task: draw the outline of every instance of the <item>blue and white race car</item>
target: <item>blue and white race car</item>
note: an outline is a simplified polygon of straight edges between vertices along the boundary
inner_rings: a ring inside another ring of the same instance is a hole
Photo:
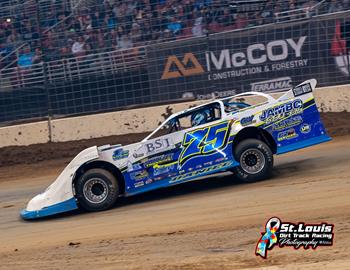
[[[330,140],[321,121],[312,92],[316,85],[316,80],[312,79],[300,84],[276,99],[270,95],[257,92],[250,92],[219,100],[211,101],[207,103],[172,115],[146,138],[140,142],[125,146],[115,145],[96,146],[85,149],[74,158],[52,184],[42,193],[34,197],[20,215],[25,219],[33,219],[82,208],[88,211],[97,211],[109,209],[117,202],[119,197],[132,195],[197,179],[203,176],[227,170],[233,171],[237,178],[245,182],[251,182],[268,178],[272,172],[274,154],[278,155],[328,141]],[[247,97],[242,102],[242,96],[249,96],[261,101],[254,105],[246,103]]]

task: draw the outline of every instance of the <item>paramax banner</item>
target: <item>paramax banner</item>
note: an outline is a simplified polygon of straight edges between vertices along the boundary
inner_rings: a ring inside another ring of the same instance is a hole
[[[193,39],[186,41],[180,41],[159,45],[153,45],[148,48],[148,63],[151,82],[150,82],[152,97],[157,93],[161,100],[188,97],[194,97],[198,99],[204,99],[212,97],[222,97],[246,91],[271,92],[286,90],[305,80],[313,78],[318,79],[318,86],[327,86],[337,84],[349,83],[349,66],[345,39],[350,39],[350,31],[344,34],[344,27],[346,20],[343,14],[343,18],[321,19],[315,18],[305,21],[283,24],[274,24],[252,29],[215,34],[199,39]]]

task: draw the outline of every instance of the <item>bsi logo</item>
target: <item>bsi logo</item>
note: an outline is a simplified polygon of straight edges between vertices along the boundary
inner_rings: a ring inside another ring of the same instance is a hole
[[[176,78],[184,76],[188,76],[200,74],[205,72],[203,68],[196,58],[193,53],[185,53],[183,60],[181,61],[174,55],[169,56],[166,63],[161,79],[163,80],[165,79]],[[172,70],[173,64],[176,68],[173,72]]]
[[[160,139],[155,139],[155,140],[145,144],[145,149],[147,154],[152,154],[160,152],[171,149],[175,146],[171,143],[170,138],[166,138],[164,139],[158,138]]]

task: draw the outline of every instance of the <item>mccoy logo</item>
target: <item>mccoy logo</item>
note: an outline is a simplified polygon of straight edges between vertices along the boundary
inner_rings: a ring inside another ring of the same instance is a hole
[[[332,246],[334,237],[334,225],[323,222],[319,224],[306,224],[302,222],[296,224],[288,222],[282,222],[277,216],[269,219],[265,226],[265,231],[261,233],[261,236],[256,246],[255,254],[265,259],[267,258],[267,251],[270,250],[277,245],[281,248],[287,246],[294,247],[294,249],[298,249],[303,246],[305,250],[311,247],[314,251],[318,246]]]
[[[237,51],[233,51],[229,49],[224,49],[217,51],[209,51],[205,52],[206,65],[204,68],[193,53],[185,53],[182,60],[174,55],[170,55],[167,59],[161,78],[161,80],[196,75],[208,72],[208,80],[218,80],[244,76],[261,73],[288,70],[304,67],[308,65],[308,59],[304,59],[302,55],[302,49],[308,36],[301,36],[298,38],[280,39],[267,42],[263,42],[250,45]]]
[[[203,73],[205,72],[203,68],[196,58],[193,53],[186,53],[183,58],[182,62],[174,55],[169,56],[166,63],[161,79],[163,80],[165,79],[176,78],[184,76],[189,76]],[[173,64],[174,66],[175,64],[176,68],[176,69],[172,71]]]
[[[259,82],[251,83],[251,91],[260,92],[272,92],[279,91],[288,90],[292,88],[292,79],[289,77],[283,77],[281,78],[280,78],[269,80]]]
[[[213,67],[217,70],[233,68],[240,68],[249,64],[254,65],[265,64],[268,60],[273,62],[286,60],[293,52],[296,58],[300,58],[302,54],[302,48],[306,40],[307,36],[302,36],[296,41],[292,39],[280,40],[271,41],[266,44],[261,43],[249,45],[244,51],[232,53],[232,55],[228,49],[221,50],[219,57],[218,57],[212,52],[207,52],[206,55],[208,72]]]

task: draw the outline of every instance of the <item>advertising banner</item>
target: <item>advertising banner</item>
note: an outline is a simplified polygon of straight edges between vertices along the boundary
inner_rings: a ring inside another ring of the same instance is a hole
[[[192,39],[185,42],[181,41],[159,45],[151,45],[148,49],[148,65],[152,80],[150,81],[152,97],[156,94],[163,100],[174,99],[185,97],[194,97],[198,99],[218,98],[248,91],[273,92],[287,90],[299,83],[312,78],[317,79],[319,86],[326,86],[349,83],[349,66],[345,40],[350,33],[344,33],[343,27],[346,23],[346,18],[335,18],[330,19],[316,18],[290,23],[268,25],[251,29],[214,34],[198,39]]]

